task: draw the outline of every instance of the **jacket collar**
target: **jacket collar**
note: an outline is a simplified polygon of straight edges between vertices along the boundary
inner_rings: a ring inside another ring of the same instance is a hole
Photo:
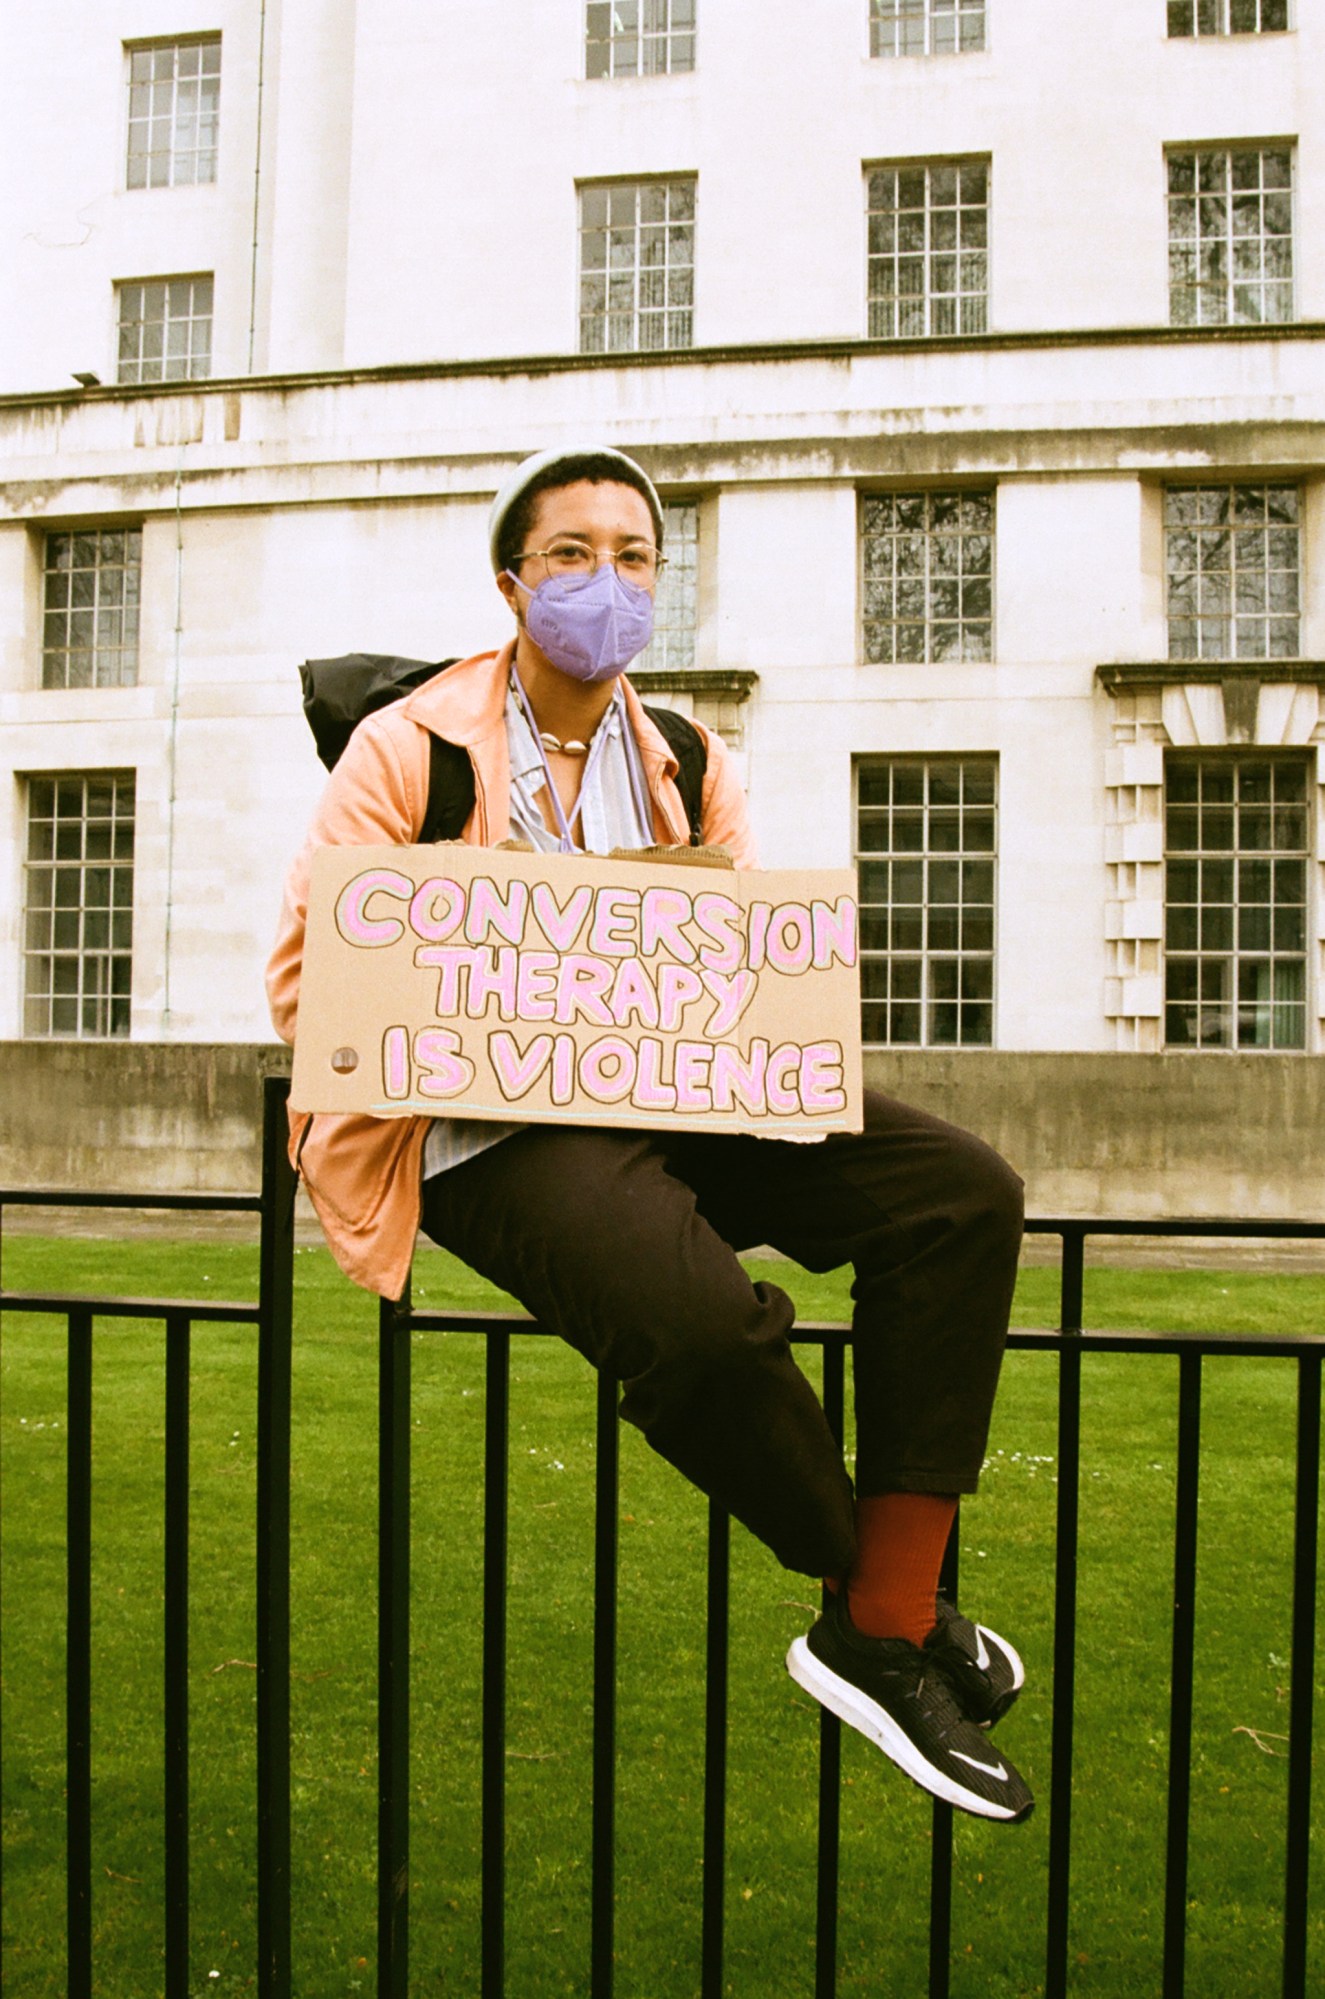
[[[515,643],[513,638],[497,651],[474,655],[445,670],[405,699],[401,712],[432,732],[472,751],[500,737],[505,769],[505,702]],[[643,705],[628,679],[622,682],[628,718],[640,751],[655,818],[655,832],[660,839],[686,845],[690,832],[673,782],[680,768],[665,738],[644,711]],[[508,819],[508,801],[491,799],[488,838],[506,838],[506,831],[496,832],[496,822]]]

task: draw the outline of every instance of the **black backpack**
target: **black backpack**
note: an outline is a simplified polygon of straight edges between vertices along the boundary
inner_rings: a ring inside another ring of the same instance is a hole
[[[300,667],[304,710],[322,763],[331,770],[344,752],[356,725],[370,713],[403,698],[457,662],[455,657],[432,663],[390,655],[355,653],[335,658],[305,661]],[[472,811],[475,797],[472,766],[466,749],[430,733],[429,791],[424,820],[417,837],[420,844],[458,838]],[[701,730],[671,709],[646,705],[644,710],[663,735],[679,765],[676,781],[687,815],[691,846],[702,845],[702,793],[707,761],[707,745]]]

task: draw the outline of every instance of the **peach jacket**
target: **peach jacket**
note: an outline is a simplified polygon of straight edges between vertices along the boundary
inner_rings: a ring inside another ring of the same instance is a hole
[[[473,764],[476,805],[461,837],[471,845],[492,845],[510,836],[506,696],[514,640],[498,652],[474,656],[360,724],[332,773],[286,882],[277,940],[266,975],[273,1024],[288,1043],[295,1035],[311,853],[321,845],[412,844],[422,824],[427,801],[430,732],[466,748]],[[355,1282],[390,1299],[400,1296],[409,1274],[421,1208],[421,1162],[429,1119],[417,1116],[383,1120],[364,1115],[310,1114],[291,1104],[291,1153],[339,1265]],[[688,844],[689,831],[672,752],[626,681],[625,699],[652,801],[655,837],[660,844]],[[702,797],[704,840],[728,847],[741,868],[755,864],[746,800],[721,739],[705,729],[708,757]]]

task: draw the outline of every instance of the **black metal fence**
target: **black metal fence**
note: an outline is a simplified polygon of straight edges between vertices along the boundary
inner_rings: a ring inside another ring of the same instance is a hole
[[[165,1995],[188,1995],[190,1818],[188,1665],[189,1375],[192,1326],[216,1320],[256,1325],[258,1364],[257,1643],[258,1993],[270,1999],[292,1992],[290,1897],[290,1465],[294,1183],[285,1151],[285,1081],[265,1084],[262,1189],[253,1197],[0,1191],[3,1204],[251,1212],[260,1218],[260,1288],[253,1304],[0,1292],[7,1309],[63,1316],[68,1326],[66,1755],[67,1980],[68,1999],[92,1999],[91,1472],[93,1325],[98,1316],[158,1320],[165,1325]],[[1184,1994],[1203,1362],[1213,1356],[1275,1357],[1297,1369],[1297,1429],[1282,1990],[1286,1999],[1306,1999],[1311,1765],[1320,1488],[1322,1337],[1087,1332],[1082,1325],[1085,1243],[1092,1235],[1325,1238],[1325,1223],[1104,1220],[1035,1218],[1027,1229],[1061,1240],[1060,1330],[1012,1333],[1011,1346],[1058,1358],[1058,1457],[1045,1995],[1060,1999],[1068,1992],[1083,1354],[1165,1354],[1179,1358],[1178,1438],[1162,1998]],[[404,1999],[408,1986],[410,1418],[411,1334],[468,1330],[486,1340],[480,1981],[485,1999],[504,1993],[506,1593],[510,1339],[542,1330],[518,1315],[412,1310],[409,1296],[381,1307],[379,1333],[378,1990],[383,1999]],[[596,1422],[590,1958],[586,1976],[591,1999],[611,1999],[614,1981],[618,1445],[616,1384],[599,1379]],[[718,1999],[724,1988],[729,1545],[728,1517],[710,1504],[708,1526],[701,1999]],[[821,1716],[815,1999],[832,1999],[837,1989],[840,1724]],[[951,1807],[933,1805],[928,1995],[945,1999],[950,1986],[952,1882]],[[796,1339],[823,1348],[825,1409],[839,1437],[844,1423],[845,1326],[800,1325]],[[955,1587],[955,1534],[946,1579]]]

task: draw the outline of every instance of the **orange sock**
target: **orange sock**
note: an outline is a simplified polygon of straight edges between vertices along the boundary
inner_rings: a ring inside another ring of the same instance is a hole
[[[859,1631],[873,1637],[903,1637],[920,1646],[936,1622],[935,1601],[940,1570],[958,1503],[954,1495],[899,1492],[856,1499],[857,1556],[846,1581],[850,1618]]]

